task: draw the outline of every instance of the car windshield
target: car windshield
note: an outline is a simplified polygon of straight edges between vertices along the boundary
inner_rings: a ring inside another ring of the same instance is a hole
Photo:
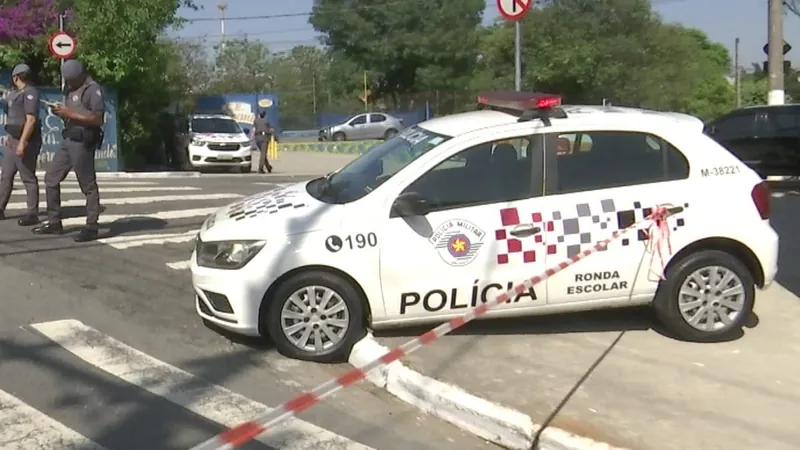
[[[194,118],[191,122],[191,129],[193,133],[226,134],[234,134],[243,133],[238,123],[232,119],[216,118]]]
[[[409,164],[435,147],[450,139],[450,137],[432,132],[419,127],[415,126],[406,129],[391,139],[382,142],[374,146],[367,152],[338,171],[326,177],[315,180],[307,186],[310,194],[321,201],[340,204],[348,203],[360,199],[389,179]]]

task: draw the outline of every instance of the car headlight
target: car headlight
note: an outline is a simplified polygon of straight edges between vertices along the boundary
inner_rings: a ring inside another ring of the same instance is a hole
[[[235,270],[244,267],[252,258],[256,256],[266,243],[265,241],[231,241],[203,242],[198,239],[196,244],[197,264],[204,267],[229,270]]]
[[[193,139],[191,142],[192,145],[198,146],[202,146],[206,145],[206,142],[204,140],[198,139]]]

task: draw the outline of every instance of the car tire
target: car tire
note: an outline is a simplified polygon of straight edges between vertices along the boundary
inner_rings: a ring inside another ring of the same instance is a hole
[[[755,297],[755,283],[750,272],[744,264],[734,256],[726,252],[715,250],[705,250],[687,256],[669,269],[657,292],[653,305],[656,317],[668,332],[678,339],[695,342],[717,342],[730,340],[740,336],[744,325],[748,320],[753,310]],[[727,290],[733,292],[738,291],[738,296],[724,296],[722,283],[728,277]],[[714,281],[710,279],[711,272],[717,272],[718,284],[714,287]],[[730,306],[737,306],[738,312],[734,315]],[[710,313],[703,312],[703,308],[714,308]],[[709,320],[713,321],[712,327],[705,327]],[[722,322],[721,317],[728,317],[728,323]],[[695,324],[691,323],[694,318],[702,319]],[[699,289],[706,289],[706,295]],[[698,281],[706,285],[698,285]]]
[[[252,165],[247,165],[249,166],[241,166],[239,170],[241,174],[242,173],[251,173],[252,171]]]
[[[393,129],[390,129],[385,132],[383,138],[385,139],[383,140],[388,140],[395,136],[397,134],[397,130]]]
[[[346,136],[345,134],[341,132],[336,132],[332,137],[333,140],[336,141],[346,141]]]
[[[308,361],[332,363],[345,362],[348,358],[354,344],[366,335],[366,316],[364,307],[366,300],[348,280],[327,271],[311,270],[293,276],[281,284],[271,297],[264,319],[269,334],[279,352],[286,357]],[[318,302],[323,295],[333,293],[332,304],[328,308],[342,304],[344,308],[336,312],[336,317],[327,317],[311,308],[304,313],[292,300],[293,296],[308,307],[307,295],[303,290],[312,289]],[[318,327],[319,335],[313,327],[303,346],[303,332],[307,332],[308,328],[301,326],[302,323],[311,323],[312,319],[328,325],[327,329],[335,334],[338,340],[334,344]],[[318,351],[306,347],[316,343],[316,338],[325,338],[323,344],[328,346]],[[331,320],[346,321],[346,327],[339,327],[332,324]],[[289,336],[297,338],[297,345]],[[296,328],[294,333],[286,330]],[[296,317],[285,317],[285,313]],[[288,305],[293,305],[287,312]]]

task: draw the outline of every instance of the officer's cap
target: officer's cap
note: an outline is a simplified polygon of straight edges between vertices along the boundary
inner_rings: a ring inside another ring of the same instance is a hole
[[[19,64],[13,68],[12,73],[12,77],[15,76],[31,71],[30,67],[26,64],[22,63],[23,64]]]
[[[79,61],[75,60],[68,60],[64,62],[61,68],[61,72],[62,76],[65,80],[72,80],[78,77],[83,74],[84,70],[82,65]]]

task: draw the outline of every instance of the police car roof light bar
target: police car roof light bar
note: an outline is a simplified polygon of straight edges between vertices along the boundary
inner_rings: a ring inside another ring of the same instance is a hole
[[[551,94],[530,92],[494,92],[480,93],[477,97],[478,109],[490,109],[505,112],[510,114],[519,115],[518,122],[523,122],[538,119],[542,120],[545,126],[551,126],[550,118],[567,118],[566,113],[559,107],[562,100],[560,96]]]

